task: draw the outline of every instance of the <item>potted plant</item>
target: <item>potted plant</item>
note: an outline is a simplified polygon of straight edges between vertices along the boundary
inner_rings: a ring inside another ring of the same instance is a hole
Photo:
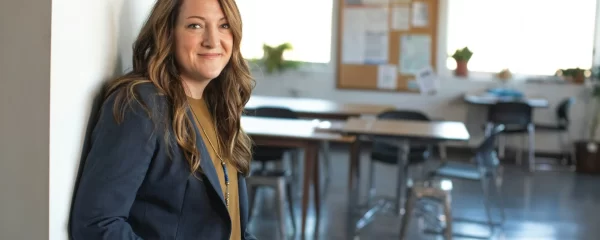
[[[600,123],[600,66],[593,69],[590,83],[586,88],[586,94],[585,98],[586,106],[586,114],[587,124],[585,124],[583,140],[576,141],[575,144],[576,166],[577,172],[584,173],[600,174],[600,135],[599,131]]]
[[[296,61],[291,61],[285,60],[283,56],[285,52],[293,49],[291,43],[284,43],[277,46],[270,46],[266,44],[263,44],[263,48],[264,54],[262,59],[255,59],[251,60],[251,62],[263,67],[266,72],[270,74],[276,72],[282,72],[288,69],[293,69],[297,68],[301,63]]]
[[[469,61],[473,54],[473,53],[468,47],[464,47],[464,48],[456,50],[452,57],[456,62],[456,66],[455,73],[456,76],[466,77],[468,74],[468,69],[467,65]]]
[[[586,70],[585,69],[577,68],[570,68],[566,69],[560,69],[557,74],[557,75],[561,76],[567,81],[573,82],[579,84],[583,84],[585,80],[585,74]]]

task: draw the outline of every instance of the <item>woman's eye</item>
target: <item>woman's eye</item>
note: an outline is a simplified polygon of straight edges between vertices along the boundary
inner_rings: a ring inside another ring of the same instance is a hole
[[[194,29],[198,29],[201,28],[201,25],[197,24],[192,24],[188,25],[188,28]]]
[[[230,28],[230,25],[228,24],[224,24],[220,26],[223,28],[228,29]]]

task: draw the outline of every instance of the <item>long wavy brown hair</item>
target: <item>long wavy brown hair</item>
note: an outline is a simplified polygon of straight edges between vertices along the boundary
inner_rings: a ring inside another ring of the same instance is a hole
[[[108,84],[107,96],[117,92],[114,110],[115,119],[119,122],[124,118],[124,109],[133,101],[141,102],[136,96],[134,89],[139,84],[151,82],[157,88],[159,93],[167,98],[170,106],[167,114],[151,114],[155,116],[165,116],[162,120],[171,123],[165,130],[165,140],[168,144],[170,139],[173,135],[189,164],[192,173],[201,172],[200,165],[200,154],[196,146],[196,136],[192,120],[188,116],[188,105],[183,83],[179,76],[174,54],[174,30],[183,0],[158,0],[154,6],[146,22],[142,28],[133,46],[133,65],[132,70]],[[242,37],[242,20],[235,0],[218,0],[221,7],[228,21],[233,37],[233,49],[231,59],[217,78],[212,80],[206,88],[203,95],[214,118],[219,122],[215,124],[218,133],[219,147],[224,150],[222,156],[243,174],[248,175],[251,156],[251,141],[247,134],[241,129],[240,119],[255,83],[250,74],[249,68],[240,51],[240,44]],[[145,109],[149,111],[154,109]]]

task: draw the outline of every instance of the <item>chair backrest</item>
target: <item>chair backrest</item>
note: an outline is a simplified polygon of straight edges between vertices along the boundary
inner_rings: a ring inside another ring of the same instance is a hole
[[[430,118],[424,114],[420,112],[411,110],[389,110],[391,111],[386,111],[379,114],[377,116],[378,119],[403,120],[430,121]],[[373,142],[371,150],[372,153],[389,153],[396,154],[396,147],[384,142],[377,140],[377,138],[372,138]],[[430,146],[427,146],[427,148],[418,148],[413,145],[410,149],[411,153],[416,154],[416,153],[421,154],[425,158],[429,157],[430,151]]]
[[[501,124],[495,126],[492,130],[490,134],[486,137],[476,150],[475,157],[476,162],[479,168],[487,171],[495,169],[499,166],[500,162],[497,156],[495,148],[496,144],[496,139],[503,130],[504,132],[505,126]]]
[[[488,114],[488,121],[495,124],[512,125],[527,125],[532,123],[532,119],[533,109],[528,103],[524,102],[499,102],[489,107]]]
[[[252,116],[260,117],[273,118],[294,119],[298,119],[299,118],[297,114],[293,111],[289,109],[285,108],[277,107],[260,107],[250,111],[249,115]]]
[[[560,126],[565,127],[569,125],[569,111],[571,107],[575,102],[575,97],[570,97],[561,101],[557,107],[556,111],[556,115],[559,127]]]

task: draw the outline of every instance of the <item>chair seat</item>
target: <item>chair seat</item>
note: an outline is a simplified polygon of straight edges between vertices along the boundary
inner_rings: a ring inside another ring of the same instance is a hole
[[[505,127],[506,127],[504,131],[502,131],[502,134],[521,134],[526,133],[528,132],[527,127],[528,126],[514,125],[505,125]],[[484,130],[486,129],[486,125],[483,125],[482,128]]]
[[[271,178],[282,177],[286,177],[290,176],[290,175],[289,171],[285,170],[275,169],[277,170],[266,169],[268,170],[259,169],[255,169],[257,170],[253,170],[250,175],[252,177],[267,177]]]
[[[283,157],[285,152],[291,150],[290,148],[270,147],[265,147],[261,146],[259,147],[254,147],[253,152],[253,160],[256,161],[262,162],[273,161],[278,161],[282,160]]]
[[[467,163],[457,162],[453,162],[449,161],[442,164],[442,165],[432,172],[433,175],[441,177],[455,178],[469,180],[481,180],[481,175],[477,166]]]
[[[392,146],[380,144],[375,144],[371,152],[371,158],[372,160],[390,164],[396,164],[398,160],[397,148]],[[423,162],[429,158],[430,152],[427,147],[423,146],[419,146],[417,147],[411,147],[409,151],[408,158],[408,164],[418,164]]]
[[[567,129],[568,128],[564,125],[554,124],[535,124],[535,128],[536,130],[547,131],[566,131]]]

